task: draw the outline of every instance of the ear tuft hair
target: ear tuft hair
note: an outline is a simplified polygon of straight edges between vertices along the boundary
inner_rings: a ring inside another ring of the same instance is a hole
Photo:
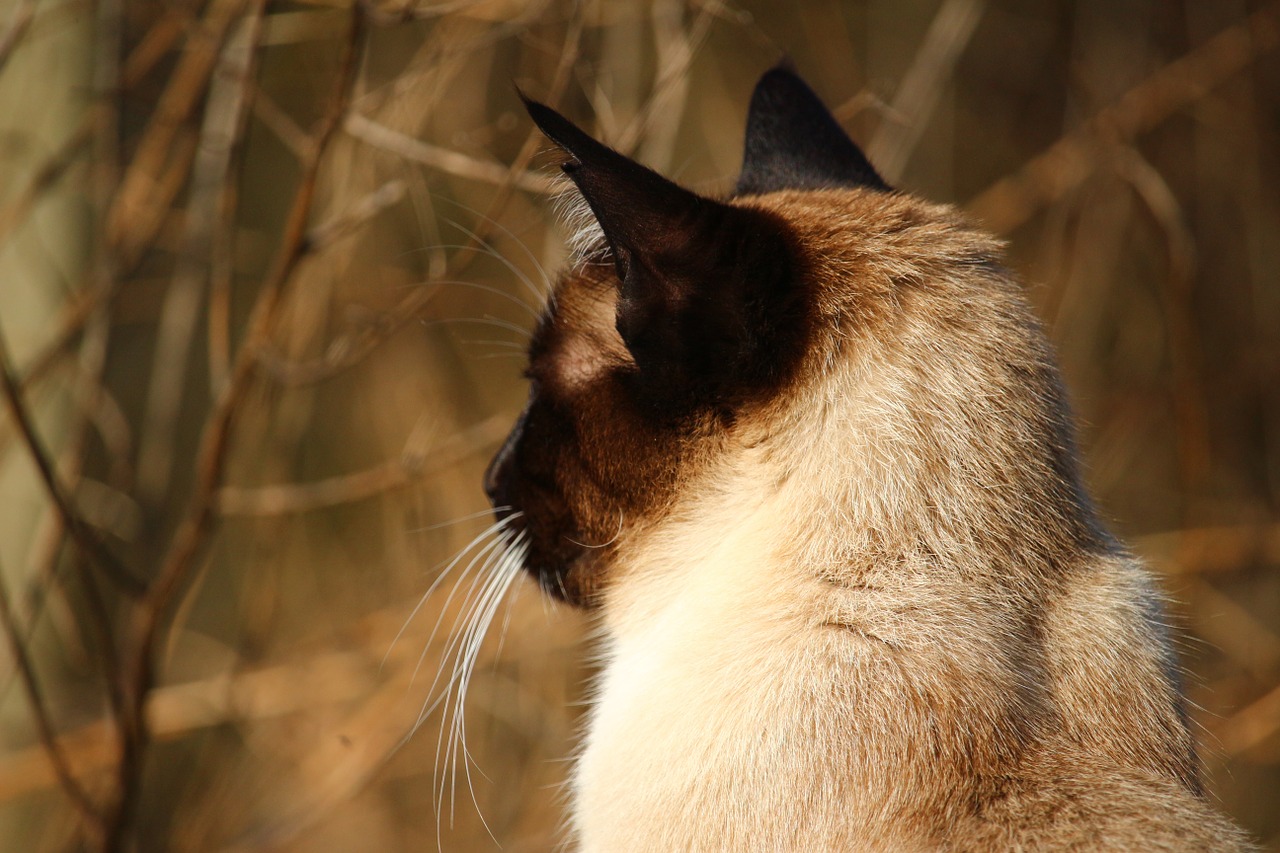
[[[594,254],[581,259],[589,263],[611,258],[618,278],[616,328],[637,366],[643,392],[669,413],[684,404],[724,400],[729,391],[766,380],[779,372],[775,344],[784,326],[789,334],[796,313],[791,274],[792,260],[788,239],[779,222],[762,212],[707,198],[681,187],[596,140],[551,108],[526,98],[525,104],[536,124],[570,156],[561,168],[576,186],[598,225],[605,252],[593,241]]]

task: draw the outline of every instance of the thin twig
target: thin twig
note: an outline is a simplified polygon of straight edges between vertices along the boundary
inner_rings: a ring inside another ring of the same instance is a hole
[[[558,191],[558,183],[546,175],[525,171],[513,175],[509,168],[498,163],[485,162],[466,154],[421,141],[387,127],[357,113],[352,113],[345,120],[344,129],[350,135],[369,145],[394,154],[406,160],[422,164],[446,173],[487,183],[498,184],[513,181],[518,188],[543,195],[550,195]]]
[[[294,156],[301,160],[305,158],[310,142],[310,137],[278,103],[266,92],[259,87],[255,87],[253,101],[253,115],[277,137]]]
[[[1029,219],[1037,210],[1063,196],[1093,172],[1100,141],[1110,145],[1129,143],[1233,77],[1262,55],[1280,44],[1280,3],[1274,3],[1250,15],[1244,22],[1226,29],[1202,45],[1143,80],[1112,105],[1100,111],[1076,131],[1067,134],[1015,172],[982,191],[965,206],[970,213],[993,231],[1007,234]]]
[[[959,58],[970,39],[985,8],[986,0],[948,0],[938,10],[910,67],[903,77],[883,122],[868,145],[867,155],[887,182],[895,183],[900,177],[937,106],[941,93]]]
[[[264,3],[258,0],[255,9],[231,30],[211,78],[198,149],[190,179],[191,187],[185,213],[182,243],[173,277],[161,310],[137,465],[137,485],[142,501],[152,503],[163,499],[169,485],[176,437],[175,428],[182,401],[183,386],[207,275],[220,196],[230,164],[232,140],[242,125],[246,88],[240,69],[247,69],[249,58],[256,50]]]
[[[82,149],[91,142],[114,108],[112,103],[101,101],[90,108],[86,116],[52,157],[37,170],[27,185],[0,213],[0,245],[4,244],[48,190],[54,186],[77,161]],[[185,26],[191,14],[187,6],[166,15],[133,50],[123,64],[119,83],[121,91],[129,89],[144,77],[165,55]]]
[[[409,448],[399,457],[365,470],[307,483],[298,483],[252,488],[224,486],[217,493],[217,508],[222,515],[274,516],[309,512],[355,502],[410,485],[448,468],[486,448],[492,447],[509,429],[509,418],[504,415],[490,418],[452,437],[444,444],[430,453],[430,464],[424,464],[424,460]]]
[[[125,256],[137,251],[137,244],[144,242],[160,211],[166,210],[172,196],[161,189],[171,184],[167,177],[173,172],[174,164],[190,158],[175,156],[174,152],[182,150],[180,143],[184,124],[204,93],[231,27],[246,0],[213,0],[200,25],[189,38],[135,150],[106,219],[105,227],[110,244],[119,247]]]
[[[346,211],[312,228],[306,238],[312,252],[320,252],[334,243],[366,226],[381,212],[398,203],[405,196],[406,184],[403,179],[395,178],[390,180],[358,200]]]
[[[679,49],[666,51],[666,65],[660,69],[648,102],[622,132],[614,143],[619,151],[631,153],[645,136],[650,124],[662,109],[666,109],[667,105],[682,106],[684,99],[683,89],[687,84],[688,69],[698,51],[708,36],[711,24],[716,20],[715,5],[711,3],[701,9],[693,24],[682,38],[683,44]]]
[[[403,326],[416,318],[437,292],[429,281],[413,290],[388,311],[379,320],[336,340],[325,358],[300,364],[282,365],[273,374],[278,381],[294,384],[304,384],[318,382],[359,364]],[[454,255],[448,274],[455,279],[477,254],[496,221],[496,216],[516,189],[519,176],[525,174],[542,138],[541,133],[535,129],[530,131],[508,170],[508,177],[498,186],[498,191],[485,212],[479,216],[474,234],[469,238],[465,248]],[[553,104],[557,103],[570,79],[570,72],[576,62],[584,24],[579,16],[575,16],[565,37],[556,73],[548,90],[547,100]]]
[[[222,185],[217,198],[217,212],[209,252],[208,352],[211,398],[216,399],[228,383],[231,366],[231,296],[235,269],[234,254],[240,178],[249,119],[257,102],[258,90],[255,83],[259,51],[250,49],[240,57],[241,63],[231,63],[225,70],[229,77],[238,78],[240,82],[239,107],[229,143],[226,161],[222,176]],[[253,0],[247,14],[251,15],[245,39],[251,46],[259,41],[265,9],[265,0]]]
[[[1225,573],[1239,570],[1252,565],[1280,565],[1280,524],[1243,524],[1189,528],[1133,537],[1131,541],[1137,551],[1152,560],[1157,567],[1172,575]]]
[[[1227,755],[1236,756],[1260,745],[1280,732],[1280,686],[1277,686],[1236,713],[1212,730]]]
[[[14,10],[8,27],[0,38],[0,71],[2,71],[31,25],[37,4],[36,0],[23,0]]]
[[[1192,294],[1197,264],[1195,241],[1181,206],[1165,179],[1133,146],[1117,150],[1115,158],[1116,172],[1131,185],[1163,231],[1168,252],[1168,268],[1161,291],[1166,318],[1167,340],[1183,494],[1193,498],[1199,495],[1213,466],[1213,451],[1209,424],[1207,396],[1201,374],[1202,349],[1193,314]]]
[[[7,590],[0,578],[0,626],[4,630],[8,644],[26,694],[36,725],[36,731],[62,789],[72,801],[85,824],[94,836],[101,837],[104,829],[103,820],[92,800],[72,773],[58,741],[57,736],[50,721],[38,681],[15,623]]]
[[[52,502],[57,509],[73,540],[81,551],[104,571],[121,590],[133,596],[141,595],[146,586],[124,566],[80,517],[65,490],[35,429],[17,381],[13,374],[7,346],[0,334],[0,381],[9,413],[17,425]]]
[[[159,629],[196,556],[202,551],[215,518],[215,496],[226,464],[235,420],[252,382],[257,349],[270,337],[289,280],[309,248],[305,238],[322,157],[346,110],[363,32],[364,15],[358,6],[352,11],[351,24],[328,108],[302,164],[302,174],[292,202],[278,254],[254,305],[229,383],[217,401],[204,429],[197,458],[197,481],[187,509],[154,580],[133,614],[131,629],[132,646],[125,675],[128,701],[127,735],[117,775],[118,797],[108,815],[106,851],[119,850],[136,809],[143,755],[151,736],[143,711],[155,681],[155,645]]]

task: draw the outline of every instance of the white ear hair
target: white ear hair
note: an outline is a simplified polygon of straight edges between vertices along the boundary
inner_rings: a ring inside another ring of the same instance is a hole
[[[566,243],[569,253],[569,266],[600,263],[608,249],[607,240],[601,227],[585,198],[571,180],[565,179],[563,189],[554,197],[553,204],[556,216],[567,235]]]

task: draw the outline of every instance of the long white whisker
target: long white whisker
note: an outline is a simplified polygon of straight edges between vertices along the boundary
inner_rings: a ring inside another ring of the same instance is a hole
[[[480,597],[474,594],[476,589],[485,579],[489,568],[504,557],[505,549],[494,550],[503,540],[497,539],[475,556],[463,571],[458,581],[443,605],[441,614],[428,639],[411,678],[411,683],[416,677],[444,618],[449,604],[462,586],[465,578],[475,564],[483,558],[484,562],[464,595],[464,601],[459,614],[451,624],[455,628],[464,621],[469,611],[473,610]],[[428,698],[420,711],[414,731],[418,728],[430,713],[446,699],[448,692],[430,700],[443,674],[442,664],[427,691]],[[451,637],[440,657],[443,662],[460,649],[464,635],[451,632]],[[513,520],[522,514],[514,513],[508,518]],[[483,586],[480,595],[484,594]]]
[[[475,578],[464,595],[460,613],[451,624],[456,627],[465,617],[467,607],[471,605],[474,592],[484,579],[484,571],[491,564],[495,553],[501,553],[502,538],[495,538],[477,553],[464,568],[457,582],[450,591],[442,605],[440,613],[428,637],[410,680],[410,684],[414,683],[428,652],[448,612],[449,607],[463,585],[465,578],[481,560],[485,561],[480,571],[475,572]],[[456,641],[456,635],[446,646],[445,654],[452,650]],[[429,695],[439,681],[439,671],[428,690]]]
[[[582,547],[590,549],[596,549],[606,547],[616,542],[620,536],[624,526],[625,515],[622,510],[619,510],[620,515],[617,529],[612,537],[606,542],[595,545],[584,543],[570,537],[564,536],[567,540]]]
[[[513,355],[517,354],[523,356],[526,348],[524,344],[510,341],[491,339],[468,339],[463,342],[474,345],[489,345],[499,347],[513,348],[519,351],[516,353],[501,353],[501,355]]]
[[[456,767],[459,748],[465,749],[465,724],[464,703],[469,677],[488,623],[509,581],[505,568],[511,561],[511,549],[504,549],[496,558],[486,561],[486,569],[495,562],[503,568],[488,577],[481,592],[472,601],[468,611],[472,615],[467,628],[459,637],[461,641],[453,658],[452,674],[442,698],[449,704],[452,715],[445,713],[437,740],[436,771],[443,766],[450,769],[450,822],[452,826],[455,809]],[[437,815],[443,812],[444,779],[440,779],[437,801]],[[479,805],[472,786],[472,799],[479,813]],[[447,730],[449,735],[447,746],[444,739]]]
[[[500,506],[464,515],[448,521],[440,522],[414,529],[410,532],[421,532],[435,530],[472,520],[492,515],[495,512],[509,510],[511,507],[504,506]]]
[[[408,626],[416,616],[429,598],[445,579],[451,571],[465,556],[469,551],[491,535],[503,529],[517,514],[513,514],[495,522],[477,535],[453,557],[446,567],[439,572],[412,610],[393,639],[382,659],[380,667],[384,665]]]
[[[515,332],[527,340],[532,339],[532,333],[527,329],[506,321],[501,320],[490,315],[486,315],[480,318],[464,317],[449,317],[421,321],[422,327],[428,328],[453,324],[462,324],[469,323],[492,326]]]
[[[483,825],[489,829],[480,809],[471,774],[471,765],[475,764],[466,743],[464,700],[479,657],[480,650],[494,615],[516,575],[523,557],[523,531],[500,558],[497,570],[481,604],[477,609],[478,616],[468,633],[467,647],[463,656],[456,695],[453,731],[455,738],[451,766],[450,816],[452,821],[457,785],[457,761],[461,757],[470,796]],[[477,764],[476,769],[484,775]]]
[[[552,282],[544,266],[520,237],[499,221],[486,215],[479,211],[453,199],[442,199],[445,201],[491,223],[514,242],[535,267],[544,285],[544,291],[540,293],[535,292],[541,302],[545,302],[553,290]]]
[[[540,317],[538,309],[521,299],[517,296],[500,288],[468,280],[454,279],[431,278],[423,282],[417,282],[403,285],[404,288],[409,288],[427,286],[441,286],[448,285],[475,289],[490,293],[515,304],[528,313],[536,320]],[[464,249],[475,250],[487,255],[492,255],[496,253],[484,251],[474,246],[458,244],[428,247],[432,249]]]
[[[455,220],[446,218],[445,221],[462,231],[475,241],[501,263],[514,275],[523,282],[529,291],[541,302],[545,297],[544,293],[538,290],[530,278],[512,262],[495,249],[492,244],[482,238],[478,234]]]
[[[535,308],[512,294],[495,287],[476,282],[458,281],[446,282],[448,283],[480,290],[500,297],[517,305],[530,314],[535,321],[540,319],[540,314]]]

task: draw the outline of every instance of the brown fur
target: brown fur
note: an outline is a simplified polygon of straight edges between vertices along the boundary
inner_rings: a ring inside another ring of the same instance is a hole
[[[530,375],[536,383],[524,424],[490,474],[533,539],[528,566],[553,592],[599,611],[605,665],[573,787],[573,837],[582,850],[1242,850],[1248,842],[1207,803],[1152,580],[1102,527],[1080,482],[1070,418],[1050,347],[1000,258],[1000,246],[949,208],[874,189],[848,187],[758,193],[727,202],[777,225],[792,259],[789,275],[804,309],[784,317],[790,349],[764,352],[776,367],[713,400],[667,412],[635,390],[644,377],[615,326],[618,284],[610,264],[580,265],[563,276],[531,349]]]

